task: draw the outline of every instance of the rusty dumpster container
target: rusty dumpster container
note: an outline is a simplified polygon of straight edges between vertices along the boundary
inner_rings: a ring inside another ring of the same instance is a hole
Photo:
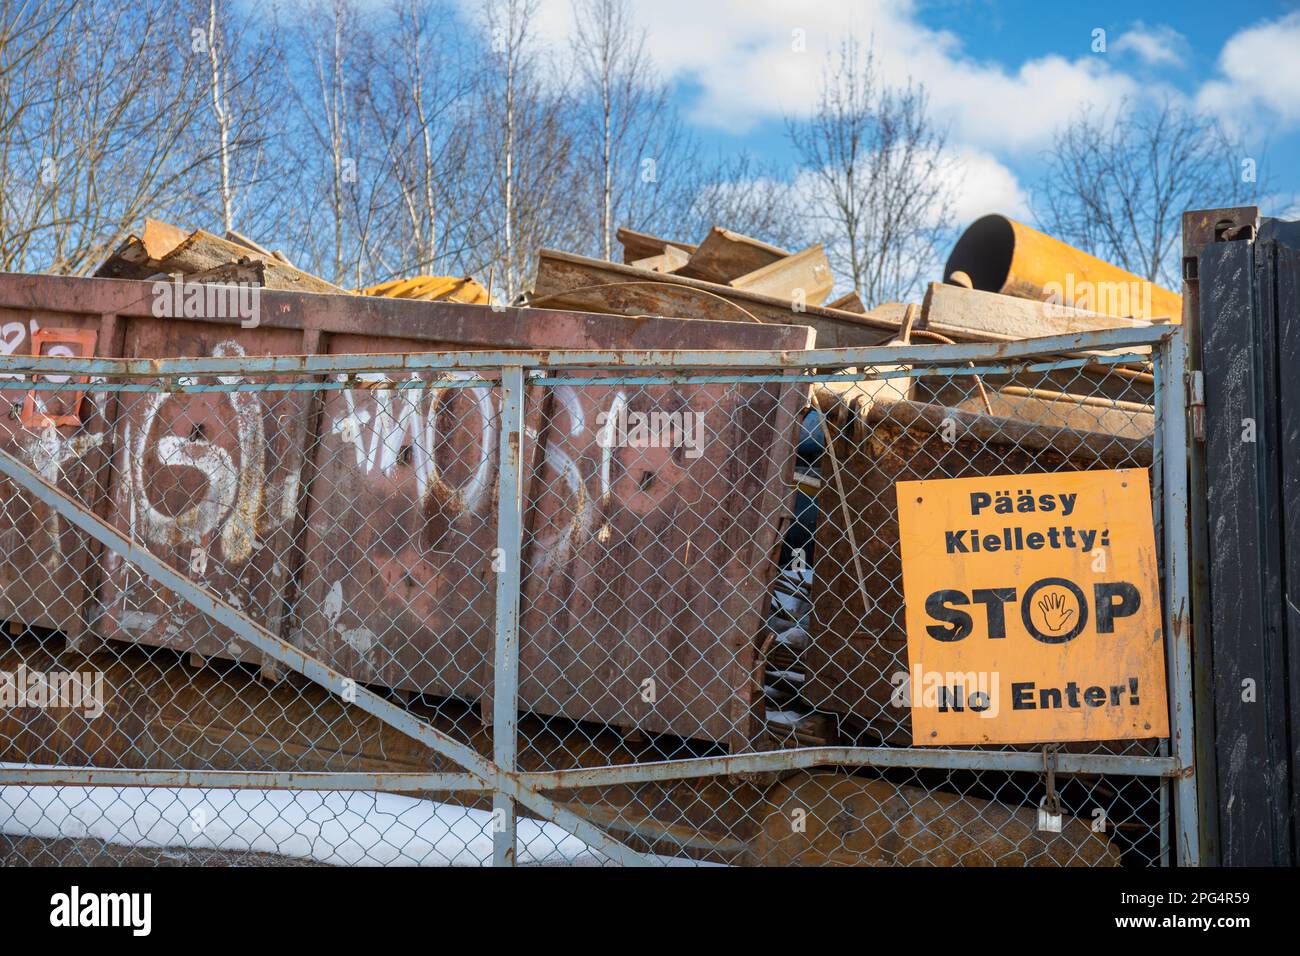
[[[65,422],[10,416],[0,433],[4,448],[39,471],[45,461],[61,488],[272,630],[363,681],[410,692],[489,700],[493,641],[497,390],[491,383],[455,389],[431,372],[398,391],[359,379],[328,390],[92,392]],[[689,386],[689,401],[709,406],[721,427],[695,469],[685,472],[666,461],[653,499],[635,482],[603,488],[596,418],[609,389],[529,386],[525,425],[532,458],[526,467],[520,709],[743,745],[761,726],[752,678],[777,539],[793,457],[792,422],[805,397],[795,385]],[[0,313],[9,353],[30,353],[34,331],[63,335],[65,354],[138,357],[297,355],[489,349],[803,349],[814,344],[810,328],[618,316],[260,290],[260,324],[246,329],[237,318],[156,315],[153,282],[0,274]],[[0,563],[4,616],[82,638],[88,635],[257,663],[259,656],[113,555],[104,555],[0,482],[6,506],[0,533],[18,544]],[[636,682],[632,662],[653,654],[665,628],[686,639],[679,677],[691,690],[667,693],[668,706],[634,714],[591,691],[591,680]],[[672,548],[674,532],[696,540],[693,572],[663,582],[671,599],[653,616],[634,605],[594,621],[580,609],[627,594],[652,542]],[[682,402],[679,385],[640,386],[637,401]],[[31,397],[23,382],[0,383],[0,398],[17,408]],[[697,582],[730,594],[721,610]],[[707,538],[741,540],[745,547],[701,547]],[[717,499],[739,503],[729,515],[712,507]]]

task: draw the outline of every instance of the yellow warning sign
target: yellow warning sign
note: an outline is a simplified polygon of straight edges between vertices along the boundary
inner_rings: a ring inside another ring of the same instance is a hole
[[[1130,469],[897,482],[909,666],[908,685],[915,745],[1058,742],[1168,736],[1168,714],[1158,578],[1148,471]]]

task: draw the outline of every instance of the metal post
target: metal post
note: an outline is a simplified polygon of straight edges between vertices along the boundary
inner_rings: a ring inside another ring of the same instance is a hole
[[[1199,816],[1195,769],[1195,746],[1193,712],[1192,638],[1190,620],[1190,576],[1189,505],[1187,489],[1188,435],[1186,412],[1186,340],[1184,330],[1178,326],[1161,346],[1159,406],[1163,452],[1163,528],[1165,567],[1165,627],[1172,715],[1170,744],[1181,771],[1174,781],[1174,810],[1177,826],[1176,860],[1181,866],[1199,866]]]
[[[1167,350],[1157,346],[1152,348],[1151,356],[1153,376],[1152,408],[1154,415],[1154,428],[1152,442],[1152,475],[1154,526],[1160,568],[1166,568],[1164,525],[1165,521],[1164,444],[1163,416],[1161,412],[1163,388],[1163,369],[1170,360]],[[1159,841],[1159,866],[1166,867],[1172,866],[1172,849],[1170,836],[1172,779],[1160,779],[1157,784],[1159,800],[1158,837]],[[1161,740],[1158,744],[1158,754],[1167,757],[1171,754],[1169,740]],[[1166,672],[1168,676],[1171,662],[1166,660]],[[1161,626],[1165,627],[1163,616]]]
[[[502,369],[500,440],[498,483],[498,546],[494,556],[496,571],[496,626],[492,704],[494,763],[505,773],[515,773],[517,750],[517,686],[518,682],[522,531],[522,467],[524,376],[522,366],[507,366]],[[516,859],[516,823],[514,801],[498,790],[493,797],[492,829],[494,866],[514,866]]]

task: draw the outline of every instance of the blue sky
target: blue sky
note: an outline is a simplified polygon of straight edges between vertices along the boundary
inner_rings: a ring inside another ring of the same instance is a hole
[[[1125,102],[1138,109],[1165,97],[1216,116],[1237,129],[1253,159],[1266,155],[1270,194],[1262,203],[1265,214],[1300,216],[1300,3],[1269,0],[1187,0],[1175,3],[1096,2],[1072,4],[1010,0],[659,0],[634,3],[637,18],[648,33],[650,53],[673,88],[675,101],[699,138],[725,151],[745,149],[778,163],[790,159],[780,116],[812,106],[826,56],[847,32],[874,44],[885,77],[897,83],[911,77],[928,85],[934,114],[948,130],[960,181],[959,219],[992,210],[1023,216],[1053,129],[1085,106],[1111,110]],[[541,33],[560,42],[572,25],[568,0],[543,0]],[[1092,52],[1096,29],[1105,30],[1106,52]]]

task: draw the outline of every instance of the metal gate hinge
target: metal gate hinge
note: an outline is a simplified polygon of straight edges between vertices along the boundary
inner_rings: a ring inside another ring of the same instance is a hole
[[[1205,441],[1205,417],[1204,376],[1202,371],[1196,370],[1187,373],[1186,377],[1187,391],[1187,402],[1190,414],[1190,422],[1193,439],[1197,441]]]

